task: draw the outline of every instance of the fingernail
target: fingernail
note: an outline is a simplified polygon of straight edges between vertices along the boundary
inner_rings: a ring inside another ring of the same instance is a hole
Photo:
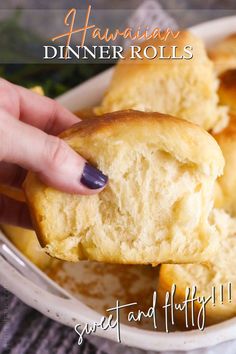
[[[85,164],[82,175],[80,181],[82,184],[90,189],[97,189],[101,188],[105,186],[108,180],[108,177],[105,175],[98,169],[94,167],[87,163],[85,163]]]

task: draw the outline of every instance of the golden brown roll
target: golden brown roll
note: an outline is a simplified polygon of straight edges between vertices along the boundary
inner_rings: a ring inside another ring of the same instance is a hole
[[[165,297],[167,292],[171,290],[174,283],[176,285],[175,298],[174,297],[175,305],[179,303],[183,305],[183,302],[186,298],[186,289],[190,287],[190,300],[193,297],[201,297],[205,296],[205,299],[212,295],[212,287],[215,287],[215,307],[210,299],[206,306],[206,324],[209,325],[215,324],[231,318],[236,315],[236,303],[234,294],[236,290],[236,259],[235,255],[236,243],[236,219],[231,219],[228,214],[224,213],[223,211],[215,210],[216,214],[215,217],[221,225],[221,229],[220,234],[222,235],[219,249],[216,256],[212,261],[212,265],[188,264],[184,265],[178,264],[167,264],[161,266],[158,281],[158,287],[159,305],[161,309],[165,302]],[[175,323],[181,328],[186,330],[185,311],[175,311]],[[196,328],[197,320],[201,305],[199,302],[195,301],[193,309],[194,309],[195,328]],[[188,318],[188,329],[192,329],[191,320],[191,308],[189,305]],[[232,284],[231,290],[232,301],[228,302],[228,282]],[[221,304],[220,289],[221,284],[224,288],[223,297],[223,304]],[[193,294],[192,289],[195,285],[197,289],[195,296]]]
[[[45,252],[42,248],[39,243],[36,235],[34,231],[10,225],[1,225],[1,229],[3,230],[6,235],[19,250],[37,266],[42,269],[46,268],[52,263],[53,259],[48,255]]]
[[[82,121],[60,136],[78,153],[109,176],[108,186],[98,195],[84,196],[66,194],[44,185],[33,173],[29,174],[24,185],[26,197],[41,244],[50,255],[62,259],[75,262],[84,259],[115,263],[140,264],[171,262],[189,262],[210,261],[219,241],[214,226],[208,221],[212,205],[214,184],[217,177],[223,170],[224,161],[221,150],[212,136],[198,126],[179,119],[157,113],[147,113],[135,111],[120,111],[89,120]]]
[[[229,213],[233,216],[236,216],[236,172],[235,174],[236,166],[236,116],[232,115],[228,127],[218,134],[215,134],[214,136],[220,146],[224,156],[225,160],[225,166],[223,175],[218,178],[217,183],[218,186],[216,191],[215,198],[215,203],[216,207],[225,209]]]
[[[82,120],[87,119],[94,118],[96,115],[94,111],[94,108],[90,107],[92,108],[88,108],[84,109],[74,112],[75,115]]]
[[[218,92],[220,98],[220,102],[224,105],[228,106],[229,107],[229,111],[235,114],[236,114],[236,68],[234,69],[228,70],[222,73],[219,78],[220,80],[220,86]]]
[[[193,58],[188,60],[162,59],[130,59],[130,51],[127,55],[126,59],[119,62],[115,69],[111,83],[106,93],[100,106],[95,109],[96,114],[100,114],[125,109],[136,109],[142,111],[146,111],[159,112],[172,115],[195,123],[208,130],[212,129],[219,132],[228,123],[227,108],[218,106],[218,97],[217,93],[218,81],[214,72],[213,64],[208,58],[203,42],[189,32],[182,31],[177,39],[168,38],[166,42],[161,42],[157,39],[140,44],[142,49],[140,53],[141,57],[146,46],[152,46],[165,45],[167,50],[166,56],[171,55],[171,46],[177,46],[177,56],[183,55],[184,47],[189,45],[193,47]]]
[[[208,54],[209,54],[210,59],[214,62],[215,68],[216,71],[218,75],[229,69],[236,69],[236,33],[234,33],[215,44],[213,48],[209,50]]]
[[[24,193],[22,189],[7,185],[4,185],[0,184],[0,194],[6,195],[8,197],[14,199],[18,201],[23,202],[25,201],[25,198]]]

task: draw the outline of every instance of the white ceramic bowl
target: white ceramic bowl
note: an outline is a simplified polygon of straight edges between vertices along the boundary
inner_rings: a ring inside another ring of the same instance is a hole
[[[101,314],[86,305],[86,297],[77,298],[62,289],[57,285],[58,291],[51,292],[44,287],[33,277],[24,273],[24,265],[19,273],[11,264],[4,259],[0,257],[0,280],[3,285],[27,304],[49,317],[72,327],[77,323],[90,323],[99,322],[101,318]],[[168,333],[141,329],[122,324],[121,331],[122,343],[134,347],[150,350],[187,350],[206,347],[232,339],[236,338],[236,318],[207,328],[202,332],[195,330],[184,332],[177,332]],[[79,110],[96,104],[100,101],[112,75],[113,69],[109,69],[101,74],[76,87],[60,97],[58,99],[62,104],[73,111]],[[236,31],[236,17],[227,17],[198,25],[190,29],[195,33],[202,38],[208,46],[213,45],[216,41],[229,34]],[[116,341],[116,330],[109,330],[105,331],[97,329],[96,335],[111,339]],[[82,275],[84,270],[79,269]],[[112,281],[110,281],[110,286],[113,286]],[[42,272],[42,278],[46,276]],[[36,270],[34,266],[31,267]]]

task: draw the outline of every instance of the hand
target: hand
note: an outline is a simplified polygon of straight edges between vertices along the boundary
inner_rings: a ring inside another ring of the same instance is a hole
[[[43,97],[24,88],[10,83],[0,78],[0,184],[5,184],[20,188],[28,170],[36,172],[41,180],[47,184],[67,193],[92,194],[99,192],[107,184],[107,177],[102,172],[88,164],[83,158],[74,151],[62,140],[55,136],[62,131],[68,128],[79,121],[77,117],[53,100]],[[5,223],[15,224],[20,226],[31,227],[31,223],[29,213],[25,203],[18,202],[0,194],[0,222]]]

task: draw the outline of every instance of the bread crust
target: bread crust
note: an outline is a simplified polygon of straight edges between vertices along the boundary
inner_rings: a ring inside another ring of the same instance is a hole
[[[105,114],[99,117],[93,118],[77,123],[70,129],[60,134],[60,137],[67,142],[70,146],[76,150],[78,145],[82,145],[82,140],[94,135],[109,136],[110,133],[120,135],[131,144],[133,144],[148,137],[150,142],[155,141],[159,138],[161,146],[159,147],[174,154],[177,159],[181,160],[183,155],[185,155],[185,160],[201,165],[204,170],[206,164],[210,164],[213,173],[222,174],[224,166],[224,159],[220,149],[214,139],[209,139],[209,134],[203,129],[187,121],[165,114],[154,112],[143,112],[132,110],[125,110]],[[84,151],[86,158],[90,158],[89,151]],[[128,124],[134,132],[132,135],[127,128]],[[217,163],[212,163],[213,153]],[[201,153],[204,149],[204,154]]]

